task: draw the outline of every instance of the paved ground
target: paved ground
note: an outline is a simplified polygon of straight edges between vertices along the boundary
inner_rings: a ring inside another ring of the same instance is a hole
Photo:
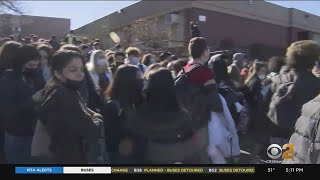
[[[239,135],[240,146],[241,150],[240,160],[239,163],[242,164],[263,164],[267,163],[264,161],[269,158],[266,157],[267,153],[266,155],[267,148],[263,147],[254,141],[253,139],[246,135]],[[256,149],[260,149],[260,156],[258,155],[253,155],[255,154],[254,152],[258,150]]]

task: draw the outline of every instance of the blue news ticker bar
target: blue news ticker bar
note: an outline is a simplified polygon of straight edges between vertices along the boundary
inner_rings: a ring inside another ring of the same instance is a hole
[[[15,173],[18,174],[63,174],[63,167],[15,167]]]

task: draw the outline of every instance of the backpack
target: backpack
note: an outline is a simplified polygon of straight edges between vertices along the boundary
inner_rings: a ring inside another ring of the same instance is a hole
[[[287,75],[279,76],[280,78],[281,83],[277,88],[274,93],[270,104],[268,113],[267,115],[272,122],[280,128],[284,130],[289,134],[287,135],[291,134],[291,130],[293,133],[295,123],[297,119],[297,117],[301,110],[296,106],[295,98],[295,92],[297,83],[297,76],[290,74],[285,74]]]
[[[238,124],[240,113],[237,108],[236,103],[243,104],[242,99],[243,101],[243,97],[238,93],[234,91],[230,88],[226,87],[221,87],[223,88],[218,88],[218,92],[224,97],[227,103],[227,105],[231,114],[233,119],[234,119],[235,123]]]
[[[148,140],[146,144],[145,154],[147,158],[147,162],[153,164],[173,164],[177,163],[182,164],[211,164],[210,157],[208,153],[208,137],[209,139],[208,131],[208,127],[203,128],[199,129],[191,134],[186,135],[181,137],[182,140],[178,140],[181,138],[172,139],[171,141],[165,141],[161,142],[153,140]]]
[[[180,105],[186,110],[191,110],[189,109],[191,105],[193,100],[192,98],[196,93],[200,91],[200,87],[198,85],[198,87],[189,83],[187,80],[189,74],[195,69],[202,66],[203,65],[197,64],[195,64],[191,66],[188,71],[186,71],[183,69],[181,70],[177,76],[174,81],[174,85],[175,91],[177,95],[177,99]]]

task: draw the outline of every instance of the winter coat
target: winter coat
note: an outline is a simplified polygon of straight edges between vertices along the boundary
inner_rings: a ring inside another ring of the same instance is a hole
[[[84,164],[88,163],[86,143],[96,141],[100,134],[99,125],[101,121],[93,116],[91,112],[85,104],[78,91],[74,91],[67,88],[60,83],[54,80],[47,83],[45,90],[45,97],[40,109],[40,120],[47,129],[50,140],[49,150],[51,151],[51,157],[50,158],[54,160],[54,163],[63,164]]]
[[[4,125],[7,132],[15,136],[32,136],[34,132],[34,128],[37,116],[37,102],[33,101],[32,96],[37,90],[28,84],[24,80],[22,73],[12,70],[8,70],[2,73],[0,80],[0,98],[1,96],[0,105],[0,118]]]
[[[108,153],[110,157],[111,164],[127,164],[144,163],[143,156],[144,143],[143,139],[138,137],[134,134],[129,131],[125,125],[125,121],[131,116],[132,112],[135,112],[135,108],[129,109],[122,107],[118,100],[111,100],[104,106],[102,110],[102,114],[105,118],[104,117],[105,131],[105,139]],[[138,103],[135,105],[139,106]]]
[[[126,125],[130,131],[145,140],[145,161],[154,164],[173,164],[177,162],[191,164],[205,164],[210,163],[207,151],[208,143],[208,136],[207,128],[201,129],[195,129],[192,125],[190,115],[182,110],[174,111],[168,111],[154,104],[149,103],[145,103],[131,116],[131,118],[126,121]]]
[[[252,135],[252,136],[256,138],[256,140],[263,142],[269,137],[270,133],[268,128],[271,124],[267,119],[266,113],[267,111],[268,106],[264,103],[264,98],[262,93],[261,92],[263,87],[260,79],[256,77],[253,77],[245,86],[245,93],[244,91],[246,102],[247,102],[250,120],[248,126],[248,133]]]
[[[277,88],[283,83],[283,79],[292,79],[297,78],[297,81],[295,83],[295,91],[294,95],[295,107],[291,112],[286,112],[289,113],[294,113],[294,117],[295,117],[292,122],[292,125],[288,125],[288,127],[294,127],[294,124],[301,114],[302,105],[313,99],[320,93],[320,80],[316,77],[310,72],[299,72],[292,70],[289,73],[283,74],[278,75],[273,78],[273,82],[271,86],[271,91],[272,95],[276,92]],[[274,128],[272,135],[276,137],[280,137],[289,138],[292,133],[293,133],[294,129],[288,129]],[[270,104],[275,102],[270,101],[272,102]]]
[[[295,131],[292,135],[289,142],[291,144],[293,144],[294,148],[293,154],[294,156],[294,161],[285,161],[285,163],[290,163],[307,164],[305,163],[312,164],[320,164],[320,125],[319,127],[320,119],[320,94],[316,98],[303,105],[302,111],[301,115],[297,121],[295,127]]]

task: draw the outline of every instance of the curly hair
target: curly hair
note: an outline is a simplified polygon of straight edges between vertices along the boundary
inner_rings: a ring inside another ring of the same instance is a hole
[[[320,53],[320,46],[317,42],[310,40],[305,40],[303,41],[298,41],[293,43],[288,47],[286,55],[287,59],[286,60],[286,64],[290,67],[295,69],[298,71],[304,71],[313,67],[315,62],[319,59]]]

